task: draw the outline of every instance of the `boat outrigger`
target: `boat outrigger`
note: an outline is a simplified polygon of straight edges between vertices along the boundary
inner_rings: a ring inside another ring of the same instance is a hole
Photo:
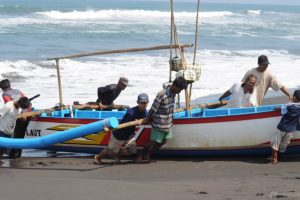
[[[56,67],[58,79],[60,109],[47,112],[42,112],[36,111],[36,114],[41,114],[33,117],[27,129],[26,138],[35,138],[50,135],[56,132],[68,130],[72,128],[108,118],[113,117],[121,120],[126,111],[124,110],[102,111],[90,109],[91,110],[83,110],[75,106],[63,107],[63,102],[59,61],[62,59],[68,59],[86,56],[91,56],[102,55],[110,53],[117,53],[164,49],[170,49],[170,69],[169,80],[170,82],[175,71],[176,75],[184,76],[189,82],[189,88],[185,92],[185,108],[176,110],[174,114],[173,138],[157,152],[158,154],[187,156],[247,154],[255,155],[260,154],[268,154],[272,151],[269,147],[270,140],[272,136],[276,131],[276,127],[282,114],[274,109],[281,106],[281,104],[241,108],[216,108],[193,106],[190,105],[190,98],[192,87],[192,83],[200,78],[200,67],[195,63],[197,43],[197,34],[199,6],[199,0],[198,5],[196,21],[196,34],[194,48],[194,57],[193,64],[188,65],[184,57],[184,49],[193,46],[188,44],[180,44],[174,20],[173,7],[173,1],[171,0],[171,34],[170,45],[157,46],[153,47],[115,50],[86,53],[52,58],[48,59],[56,61]],[[73,152],[97,153],[108,144],[111,132],[94,133],[84,136],[48,146],[43,149]],[[136,141],[139,149],[149,140],[151,126],[147,125],[143,125],[136,128]],[[297,132],[292,140],[287,150],[287,153],[300,153],[300,132]],[[178,98],[178,108],[181,106]]]

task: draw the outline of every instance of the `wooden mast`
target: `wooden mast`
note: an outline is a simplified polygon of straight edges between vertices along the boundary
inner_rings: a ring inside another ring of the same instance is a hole
[[[61,79],[60,70],[59,63],[59,59],[55,59],[56,65],[57,74],[58,80],[59,96],[59,103],[61,108],[63,108],[63,101],[62,90]]]

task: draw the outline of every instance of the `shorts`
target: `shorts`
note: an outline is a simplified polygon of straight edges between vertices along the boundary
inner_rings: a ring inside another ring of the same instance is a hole
[[[129,140],[120,140],[116,139],[112,134],[108,144],[107,149],[112,152],[117,154],[118,153],[123,149],[125,148],[124,146],[127,142]],[[126,145],[126,151],[131,154],[136,153],[136,147],[135,143],[131,143],[130,145]]]
[[[290,131],[290,133],[279,131],[273,136],[271,143],[271,146],[274,150],[282,152],[282,153],[285,152],[287,147],[290,142],[290,141],[293,137],[293,135]]]
[[[7,134],[3,133],[5,132],[0,131],[0,137],[11,138],[11,136]]]
[[[150,140],[153,141],[157,142],[158,143],[163,143],[164,140],[167,140],[172,138],[173,137],[172,133],[172,129],[169,130],[169,132],[164,132],[154,128],[152,128],[151,133]]]

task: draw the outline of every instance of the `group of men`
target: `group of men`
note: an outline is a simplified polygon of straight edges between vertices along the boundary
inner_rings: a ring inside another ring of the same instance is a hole
[[[287,106],[287,110],[283,116],[278,126],[278,132],[274,137],[271,145],[273,150],[271,158],[271,162],[274,164],[278,162],[277,155],[278,151],[284,152],[292,137],[294,131],[300,130],[299,117],[300,119],[300,90],[296,90],[293,96],[291,96],[286,86],[280,83],[267,69],[270,63],[266,55],[262,55],[258,57],[258,67],[252,69],[247,72],[240,83],[236,83],[218,99],[221,101],[231,95],[227,107],[239,107],[258,106],[262,104],[262,100],[270,87],[276,91],[281,90],[288,98],[290,102]],[[187,81],[182,77],[177,77],[171,85],[158,92],[148,113],[146,108],[149,102],[149,98],[147,94],[143,93],[138,95],[137,102],[137,106],[128,109],[120,124],[141,119],[136,125],[147,124],[151,124],[152,128],[149,142],[145,145],[143,150],[137,153],[136,163],[150,162],[150,155],[165,144],[168,139],[172,138],[172,124],[175,101],[175,96],[187,87]],[[16,119],[21,109],[28,109],[30,106],[30,100],[20,91],[10,87],[9,79],[5,79],[0,82],[0,86],[3,91],[3,99],[5,104],[0,111],[0,137],[24,137],[25,132],[29,121],[22,119]],[[102,158],[108,155],[114,157],[117,163],[120,161],[119,157],[120,153],[136,153],[136,145],[134,144],[135,126],[125,128],[113,131],[107,148],[103,149],[94,159],[97,164],[102,164]],[[127,86],[129,82],[126,77],[121,77],[117,84],[113,84],[98,88],[98,96],[97,103],[100,109],[105,110],[105,105],[112,105],[114,101]],[[21,153],[18,149],[17,151],[11,151],[11,157],[20,157]],[[0,157],[5,151],[4,149],[0,149]],[[16,121],[20,128],[15,130]]]
[[[29,123],[29,119],[17,119],[18,114],[25,109],[30,109],[31,104],[29,99],[19,90],[11,88],[10,81],[7,79],[3,79],[0,83],[0,87],[3,92],[2,96],[5,104],[0,111],[0,137],[12,138],[24,138],[25,132]],[[0,160],[4,153],[9,154],[9,158],[17,158],[21,156],[22,149],[14,149],[8,150],[0,147]]]
[[[285,152],[288,144],[289,144],[294,132],[300,130],[299,117],[300,119],[300,90],[296,90],[292,96],[289,92],[286,86],[279,82],[275,76],[270,72],[267,69],[270,63],[267,56],[263,55],[258,57],[258,67],[252,69],[247,72],[244,76],[241,83],[236,83],[218,99],[221,101],[230,95],[232,96],[228,102],[227,107],[243,107],[258,106],[262,104],[264,96],[265,96],[269,88],[271,88],[276,91],[280,90],[288,97],[289,103],[281,110],[285,110],[281,119],[277,127],[278,131],[274,135],[271,141],[272,154],[270,158],[269,158],[272,164],[278,164],[278,151]]]
[[[150,140],[148,144],[144,146],[143,152],[139,152],[136,161],[138,163],[150,162],[150,155],[166,143],[167,139],[172,138],[172,119],[175,102],[175,96],[188,86],[183,77],[177,77],[172,84],[159,92],[158,93],[148,113],[146,109],[149,102],[149,98],[147,94],[143,93],[139,94],[137,100],[137,106],[128,109],[120,124],[141,119],[144,119],[135,125],[148,124],[152,125]],[[102,157],[109,155],[115,158],[116,162],[119,162],[119,153],[136,153],[136,146],[132,140],[135,134],[135,126],[127,128],[113,131],[107,148],[103,149],[99,154],[95,156],[95,160],[96,164],[102,164]],[[107,86],[98,88],[98,97],[97,102],[99,103],[100,109],[104,104],[108,105],[113,104],[113,102],[119,95],[121,91],[125,89],[128,84],[128,79],[122,76],[119,80],[118,84],[107,85]]]
[[[279,82],[275,76],[267,69],[270,64],[267,56],[263,55],[258,57],[258,66],[246,72],[241,82],[235,84],[219,98],[219,102],[231,95],[230,99],[226,107],[249,107],[261,105],[269,87],[276,91],[280,90],[287,96],[290,103],[287,106],[287,111],[283,116],[277,128],[279,130],[272,139],[271,146],[273,150],[271,158],[271,162],[275,165],[278,161],[277,156],[278,151],[284,152],[292,137],[294,131],[300,130],[299,118],[300,114],[300,90],[296,90],[293,97],[289,92],[286,86]],[[151,107],[150,111],[146,115],[146,107],[149,102],[147,94],[140,94],[138,97],[138,106],[128,110],[121,122],[122,123],[146,117],[142,124],[147,124],[151,123],[152,126],[150,140],[148,144],[144,146],[143,151],[137,154],[137,158],[136,162],[150,161],[150,155],[161,147],[168,139],[172,138],[172,119],[176,94],[180,93],[182,89],[186,88],[187,84],[183,77],[179,77],[174,80],[172,86],[163,90],[158,93]],[[128,141],[134,136],[134,127],[126,130],[120,130],[114,131],[110,140],[108,147],[99,154],[95,156],[96,163],[100,164],[104,156],[111,155],[119,162],[118,154],[122,151],[126,151],[137,152],[129,149]],[[114,99],[120,94],[121,90],[125,89],[128,82],[128,78],[121,77],[117,85],[111,85],[98,88],[98,102],[101,108],[102,103],[112,104]],[[109,101],[104,103],[105,97],[109,97]],[[145,101],[140,101],[141,97],[140,95],[144,96]],[[142,108],[140,104],[144,105]]]
[[[242,107],[257,106],[261,105],[266,94],[269,88],[271,88],[276,91],[280,90],[287,96],[289,101],[292,101],[293,98],[289,92],[286,86],[279,82],[275,76],[267,69],[270,64],[267,56],[263,55],[258,57],[258,67],[250,69],[244,76],[241,82],[233,84],[233,86],[222,95],[219,99],[221,101],[230,95],[232,96],[228,102],[227,107],[233,107],[237,108]]]

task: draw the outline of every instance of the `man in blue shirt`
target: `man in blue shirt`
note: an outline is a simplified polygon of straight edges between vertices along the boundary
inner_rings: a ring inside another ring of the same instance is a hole
[[[281,119],[277,127],[278,131],[274,136],[274,137],[271,143],[272,150],[271,163],[273,164],[277,164],[278,162],[278,151],[284,153],[288,145],[289,144],[294,132],[300,130],[299,117],[300,119],[300,90],[296,90],[294,93],[293,98],[293,103],[291,103],[287,104],[287,113],[284,114]]]
[[[124,128],[113,131],[108,145],[107,148],[104,149],[97,155],[95,157],[96,164],[101,164],[101,161],[104,156],[111,155],[117,161],[115,162],[120,162],[119,155],[120,150],[122,149],[129,139],[130,140],[135,134],[135,126]],[[145,118],[147,115],[147,111],[146,109],[149,102],[149,99],[147,94],[143,93],[139,95],[138,94],[138,98],[137,103],[138,105],[128,110],[127,111],[120,123],[121,124],[132,121]],[[128,145],[127,149],[128,153],[136,153],[136,145]]]

